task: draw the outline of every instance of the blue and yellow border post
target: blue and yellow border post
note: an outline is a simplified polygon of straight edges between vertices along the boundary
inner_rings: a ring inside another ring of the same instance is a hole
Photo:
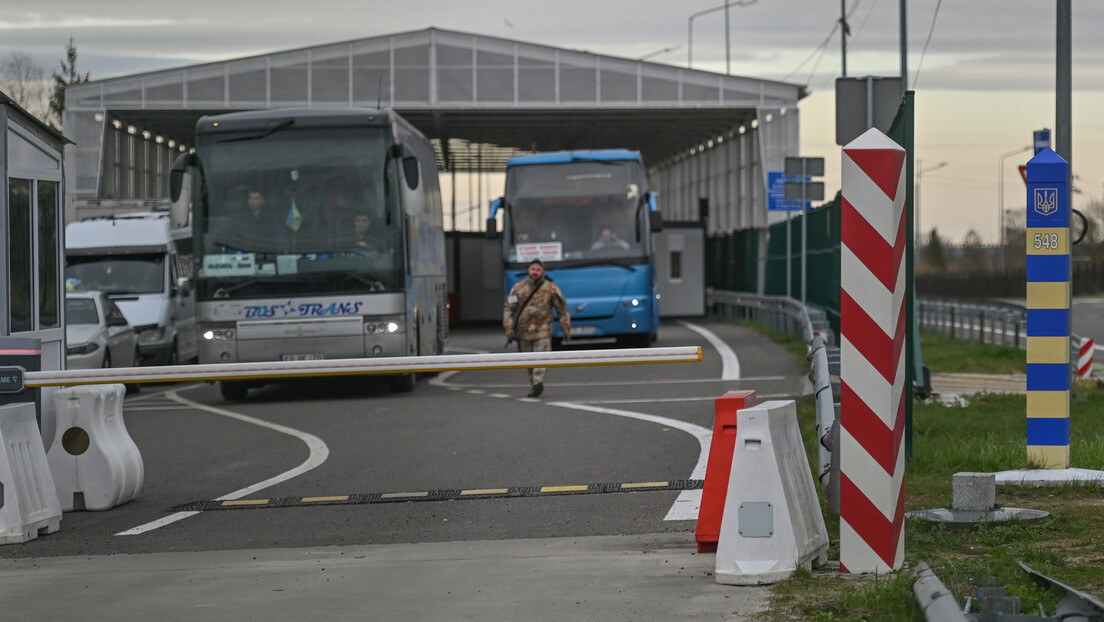
[[[1069,415],[1071,378],[1070,363],[1071,305],[1070,209],[1069,197],[1070,165],[1050,148],[1045,148],[1027,163],[1026,268],[1027,322],[1027,455],[1029,462],[1050,469],[1068,469],[1070,436]]]

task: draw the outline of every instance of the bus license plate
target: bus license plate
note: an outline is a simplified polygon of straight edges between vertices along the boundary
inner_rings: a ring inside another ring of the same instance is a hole
[[[283,354],[280,358],[281,361],[301,361],[324,360],[326,356],[322,353],[306,353],[304,354]]]
[[[597,332],[597,328],[594,326],[572,326],[570,332],[572,336],[584,336],[595,335]]]

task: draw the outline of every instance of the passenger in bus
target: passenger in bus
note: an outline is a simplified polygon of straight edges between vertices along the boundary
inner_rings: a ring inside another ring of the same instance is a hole
[[[351,250],[358,251],[381,251],[385,250],[385,246],[383,242],[379,237],[373,227],[371,216],[367,211],[359,211],[354,213],[352,223],[352,233],[347,245]]]
[[[602,229],[598,238],[591,247],[592,250],[618,249],[627,250],[631,247],[627,242],[619,238],[615,232],[609,226]]]
[[[249,190],[246,202],[246,209],[238,218],[241,228],[239,234],[250,242],[239,250],[252,251],[272,251],[278,245],[281,233],[278,217],[268,206],[265,194],[260,190]]]
[[[322,211],[326,219],[328,238],[332,244],[340,241],[342,221],[353,208],[353,198],[347,178],[339,175],[328,180],[325,187],[325,194]]]

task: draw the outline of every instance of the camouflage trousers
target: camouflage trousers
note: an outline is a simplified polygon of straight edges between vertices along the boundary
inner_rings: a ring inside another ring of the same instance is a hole
[[[518,339],[519,352],[547,352],[551,351],[551,338],[543,338],[545,339],[530,340]],[[539,383],[543,383],[545,375],[545,368],[528,368],[531,386]]]

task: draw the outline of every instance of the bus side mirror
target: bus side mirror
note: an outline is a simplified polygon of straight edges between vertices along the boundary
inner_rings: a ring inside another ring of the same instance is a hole
[[[662,216],[658,209],[655,192],[647,192],[649,223],[649,225],[652,232],[659,232],[663,230],[663,223]]]
[[[401,168],[407,188],[412,191],[417,190],[420,182],[419,171],[419,165],[417,157],[413,150],[406,145],[400,144],[393,144],[390,148],[390,157],[401,160]]]
[[[498,237],[497,224],[496,216],[503,203],[503,198],[499,197],[491,202],[490,207],[489,216],[486,221],[485,234],[485,239],[494,239]]]
[[[170,220],[173,228],[181,228],[188,224],[191,206],[192,178],[196,161],[195,153],[186,153],[179,156],[174,162],[170,170],[169,187],[169,197],[171,202],[170,213]]]

